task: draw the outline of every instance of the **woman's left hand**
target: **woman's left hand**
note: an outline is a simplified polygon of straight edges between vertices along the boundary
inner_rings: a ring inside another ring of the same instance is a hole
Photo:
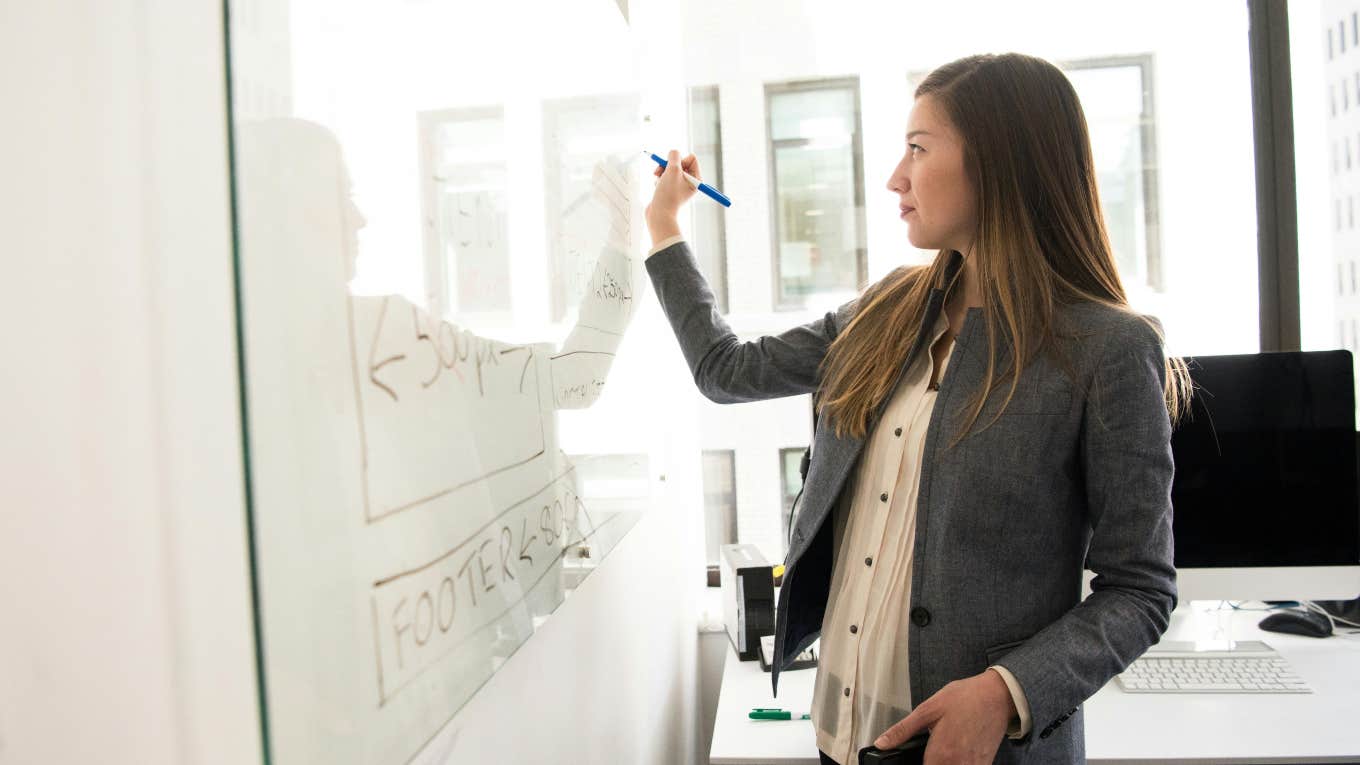
[[[880,749],[892,749],[924,731],[929,731],[930,736],[925,752],[925,763],[989,763],[993,761],[1011,719],[1016,713],[1013,699],[999,673],[989,669],[978,675],[952,682],[914,708],[910,714],[883,733],[873,744]]]

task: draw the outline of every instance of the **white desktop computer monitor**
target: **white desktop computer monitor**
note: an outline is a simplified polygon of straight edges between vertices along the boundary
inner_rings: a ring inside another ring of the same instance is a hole
[[[1187,359],[1196,388],[1190,414],[1176,428],[1171,439],[1176,471],[1172,491],[1176,564],[1180,600],[1295,600],[1350,599],[1360,596],[1360,500],[1357,496],[1357,446],[1352,358],[1347,350],[1196,357]]]

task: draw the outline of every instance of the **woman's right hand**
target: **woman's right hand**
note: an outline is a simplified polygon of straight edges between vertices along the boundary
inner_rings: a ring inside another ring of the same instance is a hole
[[[667,155],[667,168],[656,167],[654,173],[658,180],[651,202],[645,210],[645,219],[654,245],[658,242],[681,233],[678,224],[678,210],[697,192],[683,176],[681,170],[701,180],[697,158],[692,154],[682,159],[677,151],[671,150]]]

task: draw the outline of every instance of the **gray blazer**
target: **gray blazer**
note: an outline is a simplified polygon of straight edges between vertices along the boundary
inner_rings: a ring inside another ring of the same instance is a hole
[[[992,395],[969,436],[951,448],[970,395],[980,387],[986,369],[987,340],[980,309],[970,309],[943,377],[928,427],[918,493],[909,640],[911,697],[917,704],[950,683],[998,663],[1016,676],[1030,705],[1035,731],[1022,740],[1001,744],[997,762],[1082,762],[1085,758],[1080,704],[1159,639],[1177,602],[1172,537],[1170,424],[1163,397],[1163,349],[1156,332],[1135,315],[1090,302],[1061,308],[1059,320],[1083,335],[1068,348],[1076,382],[1043,357],[1024,369],[1017,392],[998,420],[984,430],[1008,385]],[[811,393],[819,385],[819,366],[833,340],[854,314],[854,301],[812,323],[749,342],[740,342],[720,315],[687,244],[680,242],[652,256],[645,265],[701,393],[722,404]],[[779,670],[820,635],[834,556],[830,516],[865,444],[862,439],[838,438],[823,417],[814,436],[812,461],[786,561],[775,629],[777,664],[771,680],[776,694]],[[943,292],[937,288],[930,297],[923,327],[902,328],[917,333],[907,366],[924,350],[929,328],[943,308]],[[1095,573],[1090,597],[1080,599],[1083,567]],[[963,258],[953,254],[948,273],[955,274]]]

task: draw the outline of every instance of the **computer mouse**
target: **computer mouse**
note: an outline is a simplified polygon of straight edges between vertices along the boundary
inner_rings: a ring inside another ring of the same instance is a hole
[[[1258,625],[1261,630],[1321,638],[1330,636],[1333,632],[1331,623],[1327,616],[1313,612],[1283,611],[1266,616]]]

